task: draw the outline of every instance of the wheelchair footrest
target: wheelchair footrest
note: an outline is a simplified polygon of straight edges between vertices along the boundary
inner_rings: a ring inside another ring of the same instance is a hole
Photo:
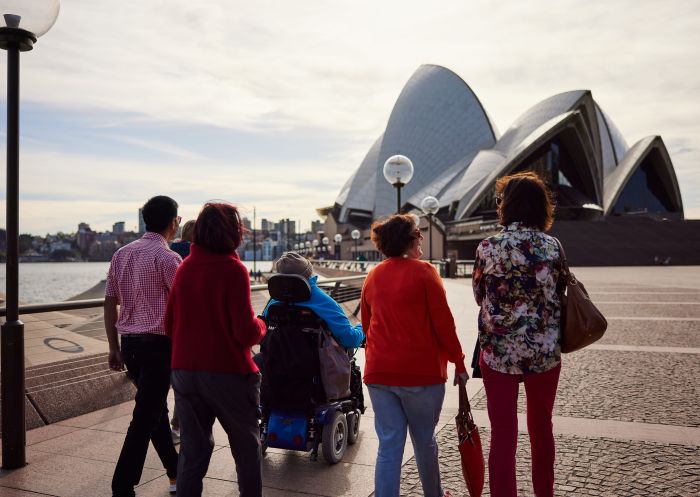
[[[267,423],[267,429],[266,442],[268,447],[278,448],[292,450],[305,451],[309,450],[307,440],[309,429],[309,420],[305,414],[292,414],[288,413],[272,412]]]

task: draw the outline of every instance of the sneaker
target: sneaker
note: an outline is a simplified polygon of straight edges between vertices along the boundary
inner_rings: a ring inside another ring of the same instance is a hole
[[[172,494],[176,494],[176,478],[169,478],[169,493]]]

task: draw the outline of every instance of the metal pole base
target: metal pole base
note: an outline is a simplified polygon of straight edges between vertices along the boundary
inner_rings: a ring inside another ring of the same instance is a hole
[[[2,416],[2,469],[17,469],[26,465],[26,436],[25,413],[24,324],[21,320],[4,322],[0,330],[1,345],[1,360]]]

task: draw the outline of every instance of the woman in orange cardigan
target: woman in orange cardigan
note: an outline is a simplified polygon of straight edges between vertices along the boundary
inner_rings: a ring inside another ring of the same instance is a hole
[[[366,278],[361,297],[361,317],[366,336],[366,359],[364,381],[367,385],[375,415],[375,427],[379,441],[375,475],[375,497],[399,497],[401,463],[408,429],[410,433],[425,497],[442,497],[435,432],[444,397],[448,360],[456,365],[455,383],[468,380],[462,351],[441,279],[432,265],[420,260],[422,235],[411,215],[396,215],[372,225],[372,239],[379,251],[388,258],[373,269]]]

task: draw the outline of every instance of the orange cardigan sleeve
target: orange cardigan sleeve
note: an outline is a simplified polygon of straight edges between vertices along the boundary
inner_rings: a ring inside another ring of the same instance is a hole
[[[455,364],[457,373],[462,373],[467,371],[464,363],[464,355],[462,351],[461,345],[457,336],[455,323],[446,298],[446,292],[441,279],[436,270],[432,265],[427,265],[424,277],[428,307],[431,323],[441,351],[447,358],[451,362]]]

